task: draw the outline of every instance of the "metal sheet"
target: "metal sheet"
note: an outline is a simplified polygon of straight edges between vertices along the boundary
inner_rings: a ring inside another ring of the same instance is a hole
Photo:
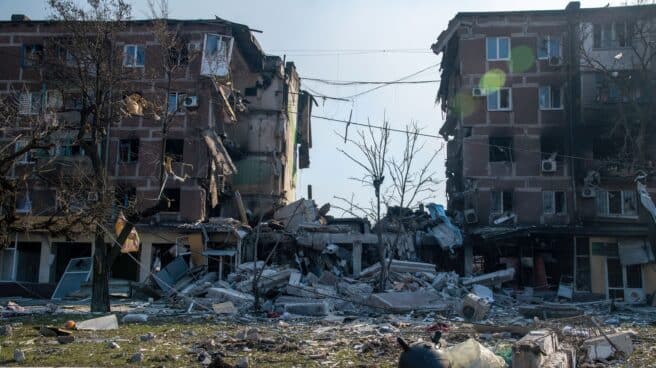
[[[70,260],[51,298],[53,300],[60,300],[70,294],[80,290],[82,284],[89,281],[92,268],[92,257],[84,257],[82,258],[74,258]]]

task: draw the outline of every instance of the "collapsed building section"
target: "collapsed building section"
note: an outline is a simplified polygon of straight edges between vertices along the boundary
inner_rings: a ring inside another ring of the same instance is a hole
[[[182,49],[165,50],[176,67],[167,96],[158,94],[167,87],[161,66],[161,47],[154,33],[152,20],[129,21],[117,40],[116,49],[123,51],[122,65],[127,75],[138,74],[139,78],[129,81],[124,94],[123,117],[108,128],[105,159],[117,202],[127,207],[136,203],[137,210],[148,208],[164,196],[169,203],[167,208],[136,225],[138,252],[118,255],[112,269],[112,278],[143,282],[156,269],[161,270],[183,254],[188,267],[202,264],[213,270],[232,267],[241,261],[241,228],[295,199],[297,171],[310,165],[312,95],[302,90],[295,64],[279,57],[265,54],[248,26],[217,18],[204,20],[166,20],[166,27],[176,34]],[[6,55],[0,74],[11,86],[8,92],[18,92],[18,119],[45,113],[62,123],[79,115],[79,99],[73,91],[59,99],[51,99],[55,94],[48,80],[48,43],[64,29],[57,21],[31,21],[25,16],[0,23],[1,48]],[[11,234],[12,244],[0,252],[0,279],[8,295],[25,292],[13,282],[27,283],[39,295],[50,295],[72,259],[92,257],[91,237],[68,238],[33,231],[28,234]],[[52,150],[27,154],[13,166],[12,178],[28,177],[27,183],[17,199],[16,212],[27,221],[49,215],[57,205],[57,189],[41,175],[33,175],[34,168],[49,165],[51,177],[73,179],[84,167],[90,174],[90,161],[76,142],[75,131],[60,130],[54,139]],[[155,101],[163,101],[172,117],[164,137],[161,117],[149,110]],[[85,202],[97,200],[97,194],[89,191],[77,208],[83,209]],[[3,130],[0,140],[4,144],[12,141],[13,132]],[[158,178],[161,165],[165,166],[163,185]],[[232,224],[228,218],[238,219],[239,225]],[[209,255],[220,259],[210,262]],[[166,162],[158,161],[162,153]],[[16,149],[25,142],[18,140]]]

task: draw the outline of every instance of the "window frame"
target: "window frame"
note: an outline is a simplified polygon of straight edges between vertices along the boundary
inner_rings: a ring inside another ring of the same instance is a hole
[[[179,114],[181,115],[186,113],[185,109],[182,109],[181,107],[184,100],[187,96],[187,92],[169,92],[168,96],[167,97],[167,114]],[[174,94],[176,102],[175,106],[176,106],[175,110],[171,111],[171,106],[170,99]]]
[[[132,68],[145,68],[146,50],[145,45],[141,44],[125,44],[123,50],[123,67]],[[143,49],[143,61],[141,65],[138,63],[139,57],[139,49]],[[133,54],[129,56],[128,48],[134,48]],[[128,63],[130,60],[131,57],[132,63]]]
[[[506,36],[495,36],[491,37],[486,37],[486,61],[506,61],[510,60],[511,56],[511,51],[512,47],[511,42],[511,38]],[[499,56],[500,54],[500,40],[504,39],[507,40],[507,57],[503,58]],[[495,40],[496,56],[490,59],[490,46],[489,42],[493,39]]]
[[[616,21],[601,23],[592,23],[592,50],[617,49],[621,49],[630,48],[633,41],[634,35],[635,24],[627,20],[622,21]],[[620,32],[617,31],[622,28],[623,40],[619,39]]]
[[[36,162],[33,152],[30,150],[21,155],[19,159],[15,161],[17,163],[15,164],[25,165],[37,163]],[[28,141],[24,139],[20,139],[15,142],[14,148],[15,146],[14,152],[18,152],[21,149],[28,144]]]
[[[502,87],[495,91],[488,91],[486,97],[486,103],[488,111],[512,111],[513,104],[512,103],[512,87]],[[502,102],[501,93],[503,91],[508,91],[508,107],[505,108],[501,107],[501,100]],[[490,100],[493,95],[498,96],[496,100],[496,106],[491,106]]]
[[[605,190],[601,189],[597,190],[596,215],[601,217],[620,218],[629,218],[633,219],[638,218],[638,200],[636,191],[626,190]],[[610,193],[613,192],[620,192],[620,213],[610,213],[611,202]],[[633,197],[633,202],[634,212],[627,212],[625,206],[627,197]],[[603,207],[604,211],[601,211],[600,200],[605,197],[604,202],[605,205]]]
[[[514,199],[513,192],[504,190],[500,191],[496,190],[492,190],[490,193],[490,202],[491,200],[490,209],[490,214],[495,215],[503,214],[507,212],[512,212],[513,208],[513,203]],[[498,206],[494,204],[498,200],[499,204]]]
[[[139,156],[140,138],[128,138],[119,140],[118,155],[118,159],[119,163],[124,164],[133,164],[139,162]],[[123,147],[127,145],[127,156],[123,158]],[[133,149],[134,143],[136,141],[136,150]]]
[[[18,96],[18,114],[25,116],[37,115],[41,113],[43,105],[43,93],[39,92],[31,91],[21,91]],[[29,112],[23,108],[27,105],[24,102],[25,97],[26,95],[29,100]],[[38,104],[35,104],[35,101],[38,101]]]
[[[567,199],[565,191],[542,191],[543,209],[543,215],[563,215],[567,214]],[[562,200],[560,212],[558,209],[558,197],[561,196]],[[551,202],[551,209],[547,212],[546,201]]]
[[[165,144],[165,156],[170,157],[171,157],[173,163],[174,162],[182,162],[184,159],[184,153],[185,139],[183,138],[167,138],[164,144]],[[181,143],[181,149],[179,154],[177,153],[171,153],[168,147],[173,148],[173,141],[180,141]]]
[[[28,44],[24,43],[26,44],[22,44],[21,51],[21,67],[24,68],[39,67],[43,64],[44,54],[44,48],[43,44]],[[28,57],[28,48],[30,48],[29,53],[37,56],[33,59]],[[32,60],[32,61],[28,63],[28,60]]]
[[[548,86],[538,86],[538,94],[539,110],[563,110],[564,108],[563,97],[564,99],[564,87],[562,86],[556,88],[550,85]],[[553,106],[554,94],[554,90],[557,90],[559,93],[559,98],[560,106]],[[546,90],[548,99],[546,106],[543,105],[542,93]]]
[[[539,42],[537,50],[537,60],[548,60],[552,57],[557,57],[562,58],[563,49],[562,46],[562,37],[556,36],[549,35],[538,38],[538,42]],[[557,55],[553,55],[551,48],[552,45],[551,40],[558,40],[558,51],[559,51]],[[541,56],[540,50],[543,50],[541,43],[544,41],[546,41],[546,47],[547,45],[546,54]]]

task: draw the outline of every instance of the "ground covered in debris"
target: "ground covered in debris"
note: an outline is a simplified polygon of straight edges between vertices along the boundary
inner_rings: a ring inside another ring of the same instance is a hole
[[[441,341],[442,346],[452,347],[472,337],[511,365],[512,347],[525,333],[521,330],[549,329],[557,332],[563,343],[578,333],[563,333],[572,320],[515,320],[515,324],[495,323],[493,318],[474,325],[459,321],[457,317],[448,318],[432,311],[420,314],[365,316],[332,316],[317,318],[285,319],[257,317],[247,313],[227,318],[206,314],[176,314],[164,316],[150,315],[146,323],[119,323],[118,329],[95,331],[72,330],[72,338],[60,339],[54,334],[44,333],[44,326],[64,327],[67,320],[81,321],[95,316],[78,312],[52,314],[35,314],[4,317],[1,341],[0,366],[131,366],[178,367],[208,365],[219,356],[229,365],[213,365],[222,367],[396,367],[401,350],[395,339],[400,336],[411,342],[421,339],[430,343],[436,332],[442,332]],[[577,365],[591,367],[611,366],[644,367],[653,366],[656,356],[656,328],[638,316],[648,313],[633,315],[623,314],[608,318],[602,327],[609,334],[615,329],[630,331],[634,351],[628,358],[616,355],[607,360]],[[24,359],[15,357],[17,350],[23,353]],[[579,333],[585,332],[585,328],[579,328]]]

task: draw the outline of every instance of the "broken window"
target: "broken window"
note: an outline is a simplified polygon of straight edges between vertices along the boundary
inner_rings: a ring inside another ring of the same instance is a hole
[[[184,102],[185,101],[186,93],[178,92],[171,92],[168,96],[168,112],[172,114],[172,113],[176,113],[181,112],[180,108]]]
[[[180,188],[168,188],[163,190],[163,196],[169,201],[169,207],[165,211],[174,212],[180,212]]]
[[[119,143],[119,158],[120,162],[125,163],[133,163],[138,161],[139,151],[139,138],[133,138],[131,139],[121,139]]]
[[[615,159],[619,158],[621,150],[621,146],[618,141],[604,136],[595,136],[593,139],[593,145],[592,149],[593,153],[593,158],[596,160],[600,160]]]
[[[3,249],[0,253],[0,279],[8,281],[38,282],[40,261],[41,246],[41,242],[14,242],[8,247]]]
[[[511,88],[500,88],[496,91],[488,92],[487,97],[487,101],[488,111],[508,111],[512,109],[512,102],[511,104],[512,96],[512,92]]]
[[[562,161],[564,150],[563,145],[564,147],[562,136],[557,136],[543,135],[540,139],[542,160],[554,159],[558,161]]]
[[[24,44],[21,50],[22,55],[21,56],[21,65],[24,67],[33,67],[41,65],[43,60],[43,45],[37,44]]]
[[[491,191],[491,208],[490,212],[494,214],[504,213],[512,211],[513,193],[510,191]]]
[[[566,199],[565,192],[561,191],[543,191],[543,214],[562,214],[566,213]]]
[[[144,67],[145,63],[145,46],[141,45],[124,45],[124,51],[123,66],[128,67]]]
[[[186,44],[185,45],[176,47],[170,47],[169,51],[170,66],[183,66],[188,64],[189,60],[189,50]]]
[[[547,86],[539,86],[539,101],[540,109],[544,110],[555,109],[563,109],[563,97],[563,87]]]
[[[205,34],[204,45],[201,64],[201,75],[208,76],[227,76],[229,73],[229,67],[233,42],[233,38],[229,36],[214,34]]]
[[[489,137],[489,162],[511,162],[513,159],[513,137]]]
[[[619,216],[617,217],[625,216],[632,217],[637,216],[637,202],[636,193],[633,191],[621,191],[617,190],[613,191],[598,190],[596,197],[597,215],[602,216]]]
[[[554,57],[561,57],[561,42],[560,37],[550,36],[546,36],[539,39],[538,50],[538,59],[548,59]]]
[[[614,23],[596,24],[593,25],[593,48],[629,47],[636,33],[635,24],[631,22],[612,22]]]
[[[508,60],[510,57],[510,38],[506,37],[486,37],[487,59],[488,61],[499,60]]]
[[[165,146],[165,156],[169,157],[175,162],[179,162],[183,160],[184,144],[184,139],[167,139]]]
[[[42,94],[39,92],[21,92],[18,99],[19,109],[19,114],[24,115],[35,115],[41,112],[42,99]]]

